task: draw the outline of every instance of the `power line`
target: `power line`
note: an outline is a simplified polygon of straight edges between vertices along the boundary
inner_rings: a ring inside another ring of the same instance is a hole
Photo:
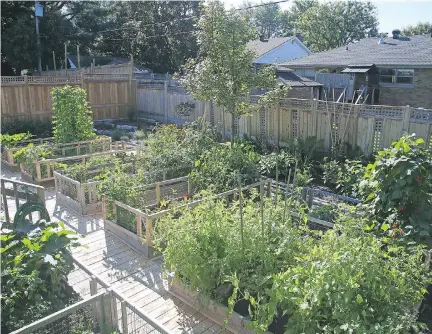
[[[193,31],[180,32],[176,33],[166,34],[149,36],[145,36],[141,39],[146,39],[160,37],[170,36],[174,35],[187,34],[197,32],[193,30]],[[102,41],[114,41],[131,40],[136,40],[137,38],[138,37],[134,37],[132,38],[128,38],[110,39],[105,39]]]
[[[276,4],[283,3],[291,1],[292,0],[282,0],[278,1],[272,2],[262,4],[254,5],[246,7],[236,9],[239,10],[243,10],[255,8],[264,6]]]

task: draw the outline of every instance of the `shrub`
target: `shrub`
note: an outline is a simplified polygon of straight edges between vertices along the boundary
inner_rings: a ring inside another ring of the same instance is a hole
[[[131,122],[136,121],[137,117],[137,111],[135,107],[128,107],[127,112],[127,116],[129,121]]]
[[[97,137],[93,131],[93,124],[92,113],[86,100],[86,90],[79,88],[66,85],[65,87],[57,87],[52,89],[53,107],[54,138],[57,143],[65,143],[89,140]]]
[[[432,247],[432,152],[422,147],[423,139],[414,140],[414,135],[408,136],[406,135],[386,149],[378,153],[375,163],[367,166],[365,179],[362,183],[365,193],[367,208],[374,223],[373,227],[395,240],[409,240],[422,243]]]
[[[333,160],[325,161],[323,168],[323,177],[324,184],[334,191],[342,195],[362,199],[362,194],[360,190],[360,183],[364,178],[366,167],[359,161],[346,159],[344,163],[337,160]]]
[[[178,174],[172,176],[185,176],[194,165],[196,160],[198,160],[202,153],[217,145],[215,133],[213,129],[205,125],[199,129],[196,123],[190,123],[181,128],[174,125],[161,126],[156,128],[141,145],[140,164],[143,171],[164,170],[168,169],[173,170],[178,169]]]
[[[192,183],[195,189],[206,189],[210,186],[217,192],[221,192],[238,187],[238,175],[240,175],[242,185],[247,185],[259,180],[260,176],[258,163],[259,155],[253,151],[252,146],[246,145],[241,145],[237,144],[232,146],[228,143],[224,145],[218,145],[211,147],[208,151],[204,152],[200,158],[195,162],[195,166],[190,175]]]
[[[46,145],[39,145],[35,146],[31,142],[28,146],[24,147],[18,151],[13,154],[15,159],[18,164],[22,163],[27,166],[29,171],[32,176],[36,176],[36,168],[34,162],[35,161],[48,159],[55,158],[54,152],[50,146]],[[41,164],[41,176],[44,177],[48,175],[48,170],[46,169],[50,167],[46,164]]]
[[[69,297],[65,295],[66,283],[66,277],[73,268],[72,258],[67,251],[67,247],[74,241],[69,236],[75,233],[65,229],[63,223],[40,221],[33,223],[27,220],[17,224],[12,232],[2,231],[1,238],[1,265],[2,269],[1,282],[2,331],[8,332],[18,329],[31,322],[39,319],[64,307]]]
[[[52,130],[52,126],[53,126],[51,121],[31,120],[15,120],[11,121],[3,122],[1,126],[1,130],[3,134],[7,134],[12,135],[21,133],[25,133],[29,132],[36,138],[44,138],[53,136]]]

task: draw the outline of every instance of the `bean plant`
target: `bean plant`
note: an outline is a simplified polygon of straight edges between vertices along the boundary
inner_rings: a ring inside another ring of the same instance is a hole
[[[53,101],[53,132],[56,143],[66,143],[93,139],[97,136],[94,134],[92,113],[86,100],[86,92],[84,89],[67,85],[68,86],[53,88],[51,92]]]

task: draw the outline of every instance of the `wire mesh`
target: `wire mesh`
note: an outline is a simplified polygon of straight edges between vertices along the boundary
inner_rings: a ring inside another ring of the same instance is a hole
[[[95,319],[94,315],[92,311],[92,306],[88,304],[70,314],[68,314],[44,326],[44,327],[30,332],[37,334],[73,334],[78,333],[82,334],[93,333],[103,333],[99,325]]]
[[[153,333],[151,334],[164,333],[159,331],[154,327],[148,323],[148,322],[135,312],[133,308],[126,306],[127,319],[128,333],[131,334],[142,334]]]

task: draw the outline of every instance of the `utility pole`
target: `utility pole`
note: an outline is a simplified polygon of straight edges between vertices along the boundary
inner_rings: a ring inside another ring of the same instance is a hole
[[[42,18],[43,12],[41,6],[37,0],[35,0],[35,10],[36,28],[36,32],[37,50],[38,66],[37,71],[38,69],[38,73],[40,76],[42,71],[41,58],[41,47],[40,43],[39,24],[39,16],[41,16]]]

